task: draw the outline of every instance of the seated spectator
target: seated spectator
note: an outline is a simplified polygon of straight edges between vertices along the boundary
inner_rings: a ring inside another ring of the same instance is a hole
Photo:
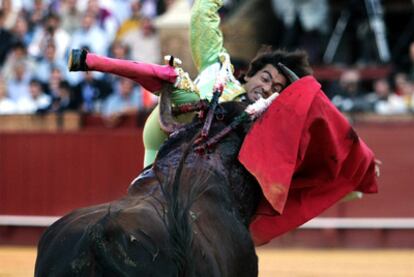
[[[59,8],[59,13],[61,16],[62,28],[71,35],[80,27],[82,20],[83,15],[77,5],[78,0],[67,0],[65,1],[61,1],[60,10]]]
[[[59,87],[61,83],[61,82],[66,81],[60,69],[55,67],[53,69],[52,67],[50,78],[48,83],[47,84],[46,92],[54,99],[58,97],[59,97]]]
[[[20,99],[17,104],[19,113],[28,114],[33,114],[39,111],[47,109],[51,104],[52,98],[43,91],[42,85],[40,81],[36,79],[31,79],[29,87],[30,97],[25,97]]]
[[[29,83],[31,79],[31,73],[27,71],[26,65],[21,61],[19,61],[14,65],[13,70],[13,74],[12,78],[9,79],[7,85],[7,90],[9,91],[9,95],[12,100],[16,102],[19,102],[21,98],[29,97]]]
[[[65,60],[66,54],[70,41],[70,37],[68,33],[60,27],[60,17],[58,14],[50,13],[45,17],[44,22],[42,26],[37,28],[34,32],[33,39],[31,43],[28,48],[29,54],[35,57],[40,58],[44,49],[45,49],[47,44],[51,42],[55,44],[56,50],[56,58],[61,60]]]
[[[13,45],[11,51],[8,55],[4,64],[3,68],[1,72],[4,78],[8,80],[15,78],[15,72],[14,68],[17,63],[24,63],[25,71],[31,74],[35,71],[35,63],[33,59],[29,56],[27,52],[27,48],[24,43],[20,41],[16,41]]]
[[[112,57],[118,59],[130,59],[130,48],[126,44],[119,40],[115,40],[112,44],[110,48],[110,57]]]
[[[110,53],[109,53],[111,58],[130,60],[130,50],[128,46],[124,43],[118,40],[115,40],[112,44],[110,48]],[[120,77],[113,74],[108,74],[106,73],[102,79],[109,83],[111,88],[111,92],[117,90],[117,88]],[[101,73],[99,72],[93,71],[93,73]]]
[[[22,6],[22,15],[26,18],[28,19],[29,24],[31,31],[35,31],[36,29],[40,28],[43,23],[44,18],[47,16],[49,9],[48,10],[48,5],[50,1],[42,0],[35,0],[33,1],[25,1]]]
[[[36,69],[34,73],[35,77],[45,84],[49,81],[51,74],[53,68],[56,68],[60,70],[65,77],[67,71],[66,66],[66,62],[63,60],[58,58],[56,52],[56,46],[53,41],[51,41],[46,44],[38,61],[36,64]]]
[[[70,44],[72,48],[88,48],[92,52],[101,55],[106,55],[108,50],[110,41],[106,35],[103,29],[97,24],[94,14],[90,13],[85,13],[82,19],[81,27],[74,31]]]
[[[141,0],[132,0],[130,4],[130,6],[131,14],[129,18],[123,21],[117,31],[116,38],[117,40],[122,38],[125,33],[130,31],[131,30],[136,30],[140,27],[141,13],[142,3],[141,5]]]
[[[109,41],[113,41],[115,37],[117,31],[119,27],[118,21],[117,20],[110,10],[104,7],[99,0],[88,0],[87,6],[86,13],[93,15],[95,17],[97,24],[105,33]]]
[[[4,25],[5,29],[10,30],[12,29],[15,24],[16,20],[18,16],[18,8],[14,6],[11,0],[2,0],[1,3],[2,4],[1,7],[4,13]]]
[[[394,90],[397,95],[402,95],[404,94],[404,90],[406,90],[406,85],[409,83],[408,76],[405,72],[397,72],[393,75],[392,79],[394,86]]]
[[[113,94],[108,97],[104,104],[103,113],[103,117],[105,121],[110,127],[115,126],[119,123],[123,116],[137,113],[141,105],[141,102],[139,88],[135,86],[133,81],[125,78],[120,78],[117,90]]]
[[[103,102],[112,91],[111,86],[106,80],[102,79],[95,78],[93,72],[87,72],[89,71],[83,73],[84,78],[74,89],[76,101],[79,106],[81,111],[85,113],[100,113]]]
[[[407,74],[403,72],[399,72],[394,75],[394,80],[395,90],[398,94],[399,95],[403,97],[405,103],[408,110],[409,111],[414,112],[414,82],[410,81]]]
[[[374,91],[366,96],[367,101],[372,105],[372,110],[376,113],[384,115],[401,114],[407,112],[407,108],[404,101],[404,98],[396,94],[391,90],[391,86],[386,78],[381,78],[383,79],[378,79],[374,81],[373,86]]]
[[[1,76],[0,78],[0,115],[13,114],[17,112],[17,106],[15,102],[8,96],[7,86],[5,81]]]
[[[160,40],[159,36],[151,19],[147,17],[141,19],[141,24],[139,28],[133,29],[124,33],[120,40],[131,49],[131,57],[133,60],[142,61],[158,64],[161,63],[161,53]]]
[[[45,111],[49,112],[60,113],[67,111],[76,111],[78,108],[77,104],[74,98],[72,89],[70,85],[67,81],[63,80],[59,82],[59,83],[51,104]]]
[[[333,86],[332,90],[335,94],[332,98],[332,103],[340,110],[344,112],[355,112],[370,111],[370,103],[368,103],[366,99],[365,94],[361,86],[360,73],[356,70],[352,69],[348,69],[341,74],[338,84]]]
[[[33,38],[33,34],[31,30],[29,30],[28,22],[27,19],[22,16],[18,16],[16,20],[15,24],[11,30],[14,38],[14,40],[20,41],[25,45],[26,49],[30,44]]]

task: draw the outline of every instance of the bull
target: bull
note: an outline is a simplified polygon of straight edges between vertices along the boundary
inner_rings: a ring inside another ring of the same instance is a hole
[[[238,125],[212,145],[203,148],[202,154],[194,149],[200,149],[200,134],[205,125],[203,119],[196,117],[192,123],[182,126],[172,121],[169,98],[161,96],[161,115],[163,126],[171,131],[175,131],[161,148],[153,165],[144,169],[129,187],[128,194],[117,200],[108,203],[77,209],[64,216],[45,230],[39,242],[34,276],[44,277],[51,276],[258,276],[258,263],[253,241],[250,236],[248,227],[262,194],[259,186],[255,179],[236,159],[243,140],[252,122],[247,121]],[[209,134],[217,134],[232,123],[234,118],[241,115],[247,104],[240,102],[229,102],[220,105],[220,120],[213,120],[209,129]]]

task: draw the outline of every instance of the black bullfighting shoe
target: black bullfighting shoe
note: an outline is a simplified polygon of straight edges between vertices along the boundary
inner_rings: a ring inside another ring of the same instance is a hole
[[[87,71],[88,69],[86,62],[87,51],[84,49],[71,49],[69,54],[68,63],[68,67],[69,71]]]

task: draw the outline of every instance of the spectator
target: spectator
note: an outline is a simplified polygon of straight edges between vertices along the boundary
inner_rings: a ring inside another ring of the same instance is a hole
[[[410,81],[407,74],[402,72],[400,72],[396,74],[395,73],[394,78],[395,90],[398,94],[399,95],[403,97],[406,106],[408,111],[414,112],[414,83]]]
[[[140,27],[141,13],[141,9],[142,5],[141,4],[141,0],[132,0],[130,4],[130,6],[131,14],[129,18],[123,21],[117,31],[116,38],[117,39],[121,39],[125,33],[131,30],[136,30]]]
[[[118,24],[118,26],[123,22],[129,18],[131,17],[132,10],[131,9],[131,2],[135,1],[137,0],[111,0],[107,1],[101,1],[101,3],[106,9],[110,10],[110,11],[112,15],[116,20]]]
[[[15,78],[15,72],[14,68],[17,63],[23,63],[25,67],[25,71],[31,74],[35,69],[35,63],[32,58],[28,55],[26,46],[21,41],[17,41],[13,44],[11,52],[9,53],[5,62],[2,70],[2,74],[6,80],[9,80]]]
[[[341,74],[338,85],[334,84],[333,90],[335,94],[332,99],[333,104],[340,110],[344,112],[357,112],[366,111],[370,110],[370,105],[367,101],[363,91],[361,85],[360,73],[356,70],[352,69],[348,69]]]
[[[66,56],[66,52],[69,45],[70,39],[69,34],[60,27],[60,17],[56,14],[51,13],[46,16],[43,26],[36,29],[34,35],[33,40],[28,49],[30,55],[35,57],[40,58],[44,49],[46,49],[46,45],[51,42],[56,46],[56,59],[64,60]]]
[[[42,54],[40,60],[36,64],[35,77],[45,84],[49,81],[51,74],[53,68],[58,68],[65,77],[67,75],[62,73],[66,73],[67,71],[65,62],[57,57],[56,47],[53,41],[46,44],[44,50],[43,48]]]
[[[112,44],[110,48],[110,57],[112,57],[118,59],[130,59],[130,48],[126,44],[119,40],[115,40]]]
[[[95,16],[90,13],[85,13],[82,19],[81,27],[74,32],[72,36],[71,44],[71,48],[88,48],[92,52],[103,55],[107,53],[110,41],[108,40],[106,35],[104,31],[99,26],[96,22]]]
[[[17,106],[15,102],[8,96],[8,92],[7,87],[5,80],[1,77],[0,78],[0,115],[13,114],[17,112]]]
[[[39,28],[40,28],[42,24],[44,19],[47,15],[48,11],[47,5],[47,1],[43,0],[35,0],[30,4],[26,3],[22,8],[23,8],[22,13],[26,19],[27,17],[28,19],[29,25],[30,27],[30,31],[33,32]]]
[[[76,102],[74,98],[72,89],[70,85],[67,81],[63,80],[61,80],[58,84],[51,104],[46,111],[51,112],[57,113],[61,113],[67,111],[76,111],[78,107]]]
[[[18,16],[18,10],[17,8],[13,6],[13,4],[11,0],[2,0],[1,3],[2,4],[1,7],[4,13],[4,28],[8,30],[11,30],[15,24],[16,20]]]
[[[12,47],[13,43],[13,37],[11,32],[6,29],[4,25],[5,23],[5,15],[4,11],[0,8],[0,42],[1,40],[0,47],[0,67],[2,66],[8,54]]]
[[[117,22],[116,18],[112,15],[111,11],[101,6],[99,0],[88,0],[87,9],[86,8],[86,13],[88,13],[95,17],[97,24],[105,33],[109,40],[110,41],[112,41],[115,37],[117,31],[119,27],[119,22]]]
[[[21,98],[29,97],[29,84],[31,77],[32,77],[30,72],[28,72],[25,63],[22,61],[18,61],[15,65],[14,63],[13,72],[14,72],[13,77],[8,81],[7,88],[8,92],[9,90],[9,95],[12,100],[16,102],[19,102]]]
[[[391,86],[386,78],[382,78],[374,81],[373,86],[374,91],[366,96],[367,101],[372,105],[372,110],[377,113],[382,115],[401,114],[407,112],[407,108],[404,101],[403,97],[396,94],[391,90]]]
[[[49,95],[54,99],[54,98],[58,97],[59,84],[63,81],[66,81],[63,76],[63,74],[59,68],[54,67],[51,71],[49,82],[48,82],[46,90]]]
[[[113,94],[108,97],[104,104],[103,114],[105,122],[110,126],[114,126],[119,123],[123,116],[137,113],[139,108],[141,105],[141,101],[138,87],[134,85],[133,81],[125,78],[121,78],[117,90]]]
[[[411,83],[409,80],[408,74],[404,72],[398,72],[393,76],[393,80],[395,88],[394,89],[397,95],[401,95],[401,96],[409,94],[409,92],[411,89]]]
[[[130,56],[130,50],[128,46],[124,43],[118,40],[117,40],[112,43],[112,45],[110,49],[110,57],[112,57],[118,59],[124,59],[126,60],[131,59]],[[111,92],[117,90],[118,83],[120,78],[118,76],[111,74],[104,74],[104,78],[103,79],[109,83],[111,88]],[[99,73],[101,72],[97,72],[93,71],[94,74]]]
[[[107,81],[95,78],[93,72],[84,72],[84,79],[74,88],[76,102],[82,112],[89,113],[100,113],[103,102],[111,92],[111,85]]]
[[[82,13],[78,8],[77,4],[78,0],[66,0],[61,3],[61,6],[59,12],[61,16],[62,25],[61,23],[61,25],[63,29],[71,35],[75,32],[75,30],[79,29],[81,25],[82,19],[83,14]]]
[[[160,39],[150,18],[146,17],[141,19],[141,27],[127,32],[122,36],[121,41],[128,46],[131,50],[131,58],[134,60],[143,61],[157,64],[161,63],[161,56]]]
[[[27,47],[29,46],[33,38],[33,34],[29,29],[27,20],[23,16],[19,16],[18,18],[17,16],[16,22],[13,28],[12,29],[12,33],[14,37],[15,40],[20,41]]]
[[[28,97],[24,97],[19,100],[17,104],[19,113],[29,114],[33,114],[39,111],[47,109],[51,104],[52,98],[43,91],[42,85],[40,81],[36,79],[31,79],[29,86],[29,90],[30,94]]]

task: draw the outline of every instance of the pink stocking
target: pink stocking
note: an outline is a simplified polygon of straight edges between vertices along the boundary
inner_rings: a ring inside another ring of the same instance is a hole
[[[161,65],[117,59],[110,58],[90,53],[87,53],[86,62],[89,70],[104,72],[113,74],[131,79],[138,83],[146,89],[152,92],[160,90],[165,82],[174,83],[178,75],[177,74],[172,66],[166,65]]]

